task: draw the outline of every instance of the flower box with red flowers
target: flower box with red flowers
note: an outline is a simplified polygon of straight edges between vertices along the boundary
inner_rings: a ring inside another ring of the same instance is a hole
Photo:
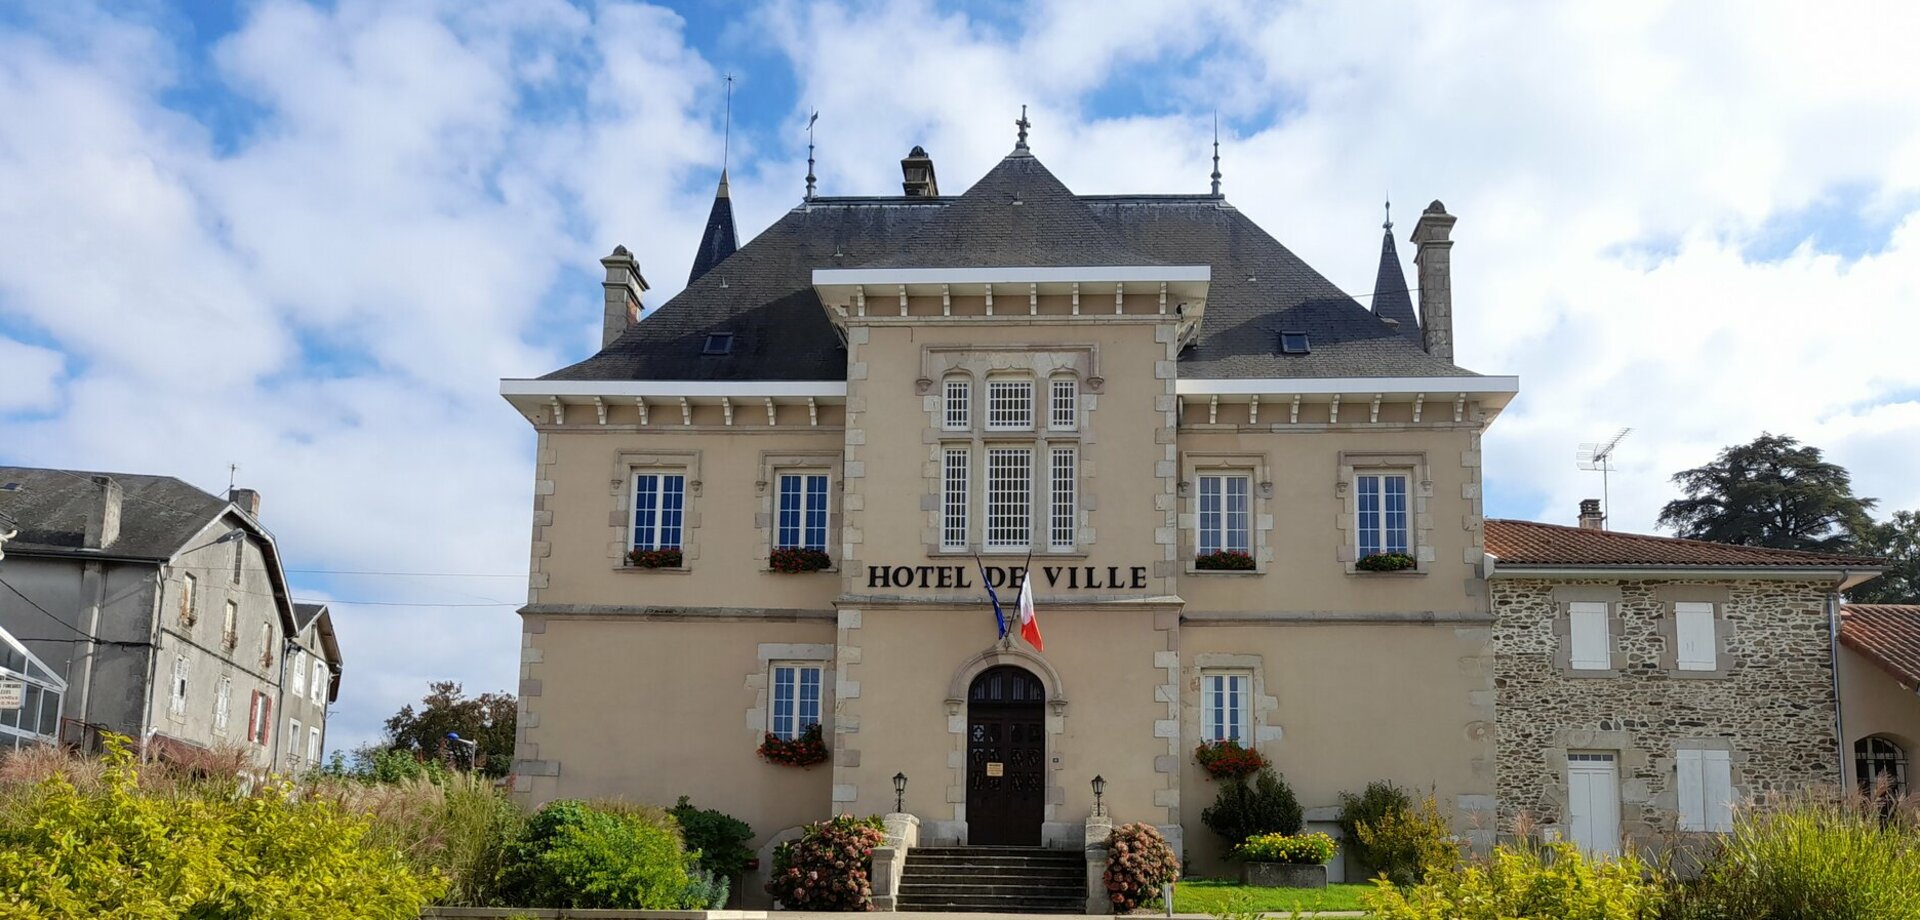
[[[801,573],[825,570],[831,567],[833,561],[825,551],[793,547],[784,547],[772,550],[769,557],[769,568],[773,571],[783,573]]]
[[[1194,560],[1195,569],[1209,571],[1251,571],[1256,568],[1254,559],[1249,553],[1231,550],[1222,550],[1196,556]]]
[[[1234,779],[1252,775],[1267,765],[1265,758],[1255,749],[1243,747],[1235,740],[1229,739],[1215,742],[1202,742],[1195,751],[1195,759],[1210,777],[1217,779]]]
[[[628,567],[653,569],[666,568],[680,568],[683,564],[683,553],[679,546],[654,549],[636,549],[629,552],[626,557]]]
[[[806,727],[799,735],[792,739],[782,739],[772,733],[766,733],[762,744],[758,750],[759,755],[770,763],[788,766],[807,767],[827,761],[829,757],[829,750],[824,742],[821,724],[815,723]]]

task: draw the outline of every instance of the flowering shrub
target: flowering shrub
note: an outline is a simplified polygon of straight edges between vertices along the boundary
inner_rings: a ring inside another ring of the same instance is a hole
[[[827,553],[819,550],[791,547],[773,549],[769,558],[769,566],[773,571],[785,573],[800,573],[824,570],[832,565],[831,559]]]
[[[1202,554],[1195,557],[1195,567],[1200,570],[1217,570],[1250,571],[1255,569],[1255,562],[1251,555],[1245,552],[1228,550],[1222,550],[1217,552]]]
[[[1265,834],[1251,837],[1230,851],[1229,856],[1242,861],[1283,863],[1301,865],[1317,865],[1331,861],[1337,850],[1337,845],[1332,837],[1324,833],[1312,833],[1303,835]]]
[[[1417,566],[1417,561],[1410,555],[1403,553],[1374,553],[1357,560],[1354,567],[1358,570],[1376,572],[1389,572],[1413,569]]]
[[[793,740],[782,739],[772,733],[766,733],[757,753],[769,762],[789,766],[807,767],[829,760],[829,750],[824,742],[821,725],[815,723],[808,726]]]
[[[1115,913],[1124,915],[1160,894],[1161,885],[1179,880],[1180,863],[1172,848],[1151,824],[1129,823],[1115,828],[1105,843],[1108,859],[1104,882]]]
[[[1618,920],[1661,916],[1668,889],[1664,878],[1630,853],[1609,860],[1591,861],[1574,845],[1563,842],[1544,847],[1497,847],[1487,860],[1432,868],[1423,883],[1403,890],[1384,878],[1374,879],[1375,890],[1360,895],[1371,916],[1383,920]],[[1812,913],[1768,914],[1732,914],[1727,917],[1842,917],[1817,908]]]
[[[771,876],[764,888],[784,909],[819,911],[863,911],[872,910],[871,857],[873,849],[884,844],[886,837],[879,818],[858,819],[844,814],[830,820],[808,824],[800,839],[781,844],[775,851]]]
[[[1268,764],[1265,758],[1255,749],[1243,747],[1235,740],[1228,739],[1215,742],[1203,742],[1195,749],[1195,759],[1213,779],[1238,779],[1255,773]]]
[[[649,550],[636,549],[629,552],[626,558],[629,566],[643,568],[677,568],[683,565],[683,555],[680,547],[675,546]]]

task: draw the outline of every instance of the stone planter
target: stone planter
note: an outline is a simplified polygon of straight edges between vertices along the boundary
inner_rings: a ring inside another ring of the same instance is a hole
[[[1312,864],[1307,865],[1269,862],[1245,862],[1243,866],[1242,880],[1245,885],[1261,887],[1282,887],[1312,889],[1324,889],[1328,883],[1326,865]]]

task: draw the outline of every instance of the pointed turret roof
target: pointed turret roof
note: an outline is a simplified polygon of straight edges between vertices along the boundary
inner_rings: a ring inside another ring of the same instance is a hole
[[[1421,331],[1392,235],[1392,223],[1390,218],[1384,225],[1381,255],[1372,300],[1373,313],[1380,318],[1397,322],[1397,330],[1417,343],[1422,340]]]
[[[723,169],[700,245],[695,257],[688,280],[689,286],[738,249],[734,217],[731,204],[727,171]]]

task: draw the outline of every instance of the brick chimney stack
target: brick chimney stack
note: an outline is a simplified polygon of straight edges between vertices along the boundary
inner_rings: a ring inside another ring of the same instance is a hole
[[[641,295],[650,288],[641,273],[636,258],[621,244],[609,256],[600,260],[607,273],[604,282],[603,347],[609,345],[631,325],[639,321],[642,308]]]
[[[1578,524],[1581,529],[1596,530],[1605,530],[1605,517],[1602,511],[1600,499],[1585,499],[1580,502]]]
[[[253,489],[233,488],[228,495],[229,501],[251,516],[258,518],[260,506],[260,493]]]
[[[1415,258],[1419,290],[1421,332],[1424,349],[1431,355],[1449,361],[1453,360],[1453,327],[1451,311],[1450,251],[1452,244],[1450,233],[1457,218],[1447,213],[1442,202],[1435,200],[1422,213],[1411,237],[1417,248]]]
[[[96,500],[89,509],[83,541],[83,548],[101,550],[111,547],[117,540],[120,533],[123,490],[118,482],[107,476],[101,475],[91,477],[96,487]]]

